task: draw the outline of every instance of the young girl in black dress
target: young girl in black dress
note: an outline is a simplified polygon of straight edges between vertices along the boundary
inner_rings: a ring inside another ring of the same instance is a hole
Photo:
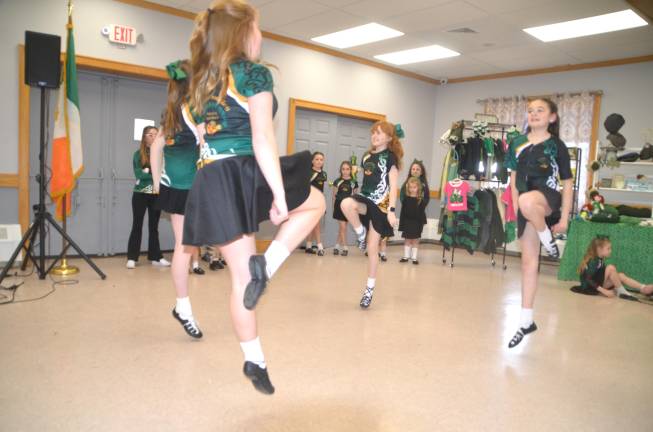
[[[324,153],[317,151],[312,154],[312,164],[311,185],[322,192],[324,191],[324,185],[327,181],[327,173],[323,170],[324,162]],[[305,252],[311,254],[316,254],[322,257],[325,253],[323,245],[321,241],[321,227],[322,219],[320,219],[307,238]]]
[[[395,207],[398,191],[398,173],[403,155],[403,149],[399,139],[403,137],[403,131],[399,125],[393,125],[386,121],[379,121],[371,127],[371,148],[364,156],[361,163],[364,174],[361,190],[356,194],[342,201],[341,208],[347,219],[356,232],[359,249],[363,250],[368,249],[368,277],[366,287],[360,303],[361,308],[368,308],[371,303],[375,286],[379,257],[379,244],[382,237],[392,237],[397,220],[395,212]]]
[[[420,227],[418,236],[411,239],[407,237],[404,246],[404,254],[400,262],[406,262],[411,258],[414,264],[418,264],[418,254],[419,240],[423,226],[427,223],[426,212],[426,208],[430,200],[430,193],[425,168],[422,161],[415,159],[412,163],[409,170],[408,176],[401,189],[400,194],[400,200],[403,203],[407,190],[407,184],[411,178],[417,178],[420,183],[420,209],[419,219]],[[402,222],[402,218],[400,215],[400,225]],[[403,205],[402,203],[402,215],[403,213]],[[413,229],[416,231],[417,227]]]
[[[310,152],[302,152],[279,158],[272,119],[278,105],[273,93],[273,79],[269,69],[259,61],[262,41],[257,10],[243,0],[224,0],[213,2],[208,10],[198,13],[190,43],[191,53],[191,104],[205,133],[200,131],[202,144],[200,154],[202,161],[187,199],[184,229],[184,244],[199,246],[206,244],[218,245],[228,265],[232,284],[230,307],[233,326],[245,358],[243,372],[256,389],[267,395],[275,392],[270,381],[257,329],[257,321],[254,309],[269,280],[325,212],[324,195],[310,184]],[[280,228],[264,255],[256,255],[255,233],[260,223],[268,219]]]
[[[424,226],[423,219],[425,204],[423,197],[422,184],[419,178],[415,177],[411,177],[405,183],[401,209],[399,230],[402,231],[402,236],[405,240],[404,247],[404,255],[399,261],[404,263],[411,259],[414,265],[419,264],[417,253],[419,241]]]
[[[340,207],[342,200],[357,192],[358,184],[356,180],[352,178],[352,164],[348,161],[343,161],[340,166],[340,175],[333,183],[333,201],[334,205],[333,212],[333,218],[338,221],[339,227],[337,242],[333,251],[334,255],[348,256],[348,251],[346,235],[347,225],[347,220]]]
[[[539,98],[531,101],[528,106],[528,126],[526,134],[515,137],[510,143],[505,166],[511,171],[510,182],[513,204],[518,216],[518,236],[520,240],[522,268],[522,299],[519,329],[509,343],[509,348],[513,348],[521,342],[524,336],[537,330],[533,317],[533,305],[537,288],[539,254],[541,244],[551,257],[558,258],[559,252],[552,233],[566,233],[573,196],[573,183],[568,150],[564,142],[558,137],[560,120],[557,105],[549,99]],[[561,194],[558,190],[561,181],[563,190]]]

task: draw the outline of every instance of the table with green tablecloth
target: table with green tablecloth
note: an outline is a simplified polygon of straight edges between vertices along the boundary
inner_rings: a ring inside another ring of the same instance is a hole
[[[648,227],[623,223],[605,223],[591,222],[578,219],[572,221],[569,227],[568,236],[559,269],[558,280],[575,281],[579,279],[577,269],[585,253],[590,242],[599,234],[609,236],[612,244],[612,256],[606,263],[616,265],[617,270],[643,283],[653,283],[653,227]]]

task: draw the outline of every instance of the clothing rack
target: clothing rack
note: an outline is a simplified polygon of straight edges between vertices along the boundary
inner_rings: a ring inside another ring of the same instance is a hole
[[[504,235],[503,247],[502,258],[502,269],[505,270],[507,269],[506,259],[507,251],[507,244],[505,241],[505,232]],[[456,231],[454,228],[454,241],[451,247],[451,255],[449,265],[452,269],[454,266],[455,248],[455,239]],[[503,185],[499,180],[465,180],[463,181],[478,183],[496,183],[499,185]],[[491,266],[495,267],[496,263],[495,256],[495,251],[492,251],[490,255],[491,255]],[[443,265],[447,263],[446,250],[443,246],[442,261]],[[456,228],[456,222],[454,218],[453,223]]]
[[[491,184],[497,187],[489,189],[498,189],[504,184],[499,178],[493,179],[492,166],[495,162],[493,157],[489,157],[485,162],[485,179],[474,180],[470,179],[466,179],[467,183],[486,184]],[[487,122],[487,135],[493,138],[504,139],[508,130],[516,125],[500,123]],[[454,217],[453,221],[454,225],[453,243],[451,246],[451,253],[449,261],[449,265],[452,269],[455,264],[455,251],[456,221]],[[465,138],[465,132],[474,131],[473,124],[478,120],[460,120],[463,124],[463,137]],[[507,270],[506,260],[507,246],[504,235],[503,243],[502,260],[502,266],[503,270]],[[491,251],[491,264],[494,268],[496,264],[496,250]],[[443,265],[447,263],[446,250],[443,246],[442,261]]]

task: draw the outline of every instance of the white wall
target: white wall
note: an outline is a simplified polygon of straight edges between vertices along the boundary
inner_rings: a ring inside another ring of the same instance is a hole
[[[264,40],[264,59],[280,68],[275,75],[276,85],[275,89],[280,105],[276,120],[277,136],[281,152],[285,154],[287,131],[288,101],[291,97],[385,114],[394,122],[401,122],[406,132],[406,159],[410,161],[415,157],[429,161],[432,157],[432,150],[435,86],[370,67],[316,52],[272,41]],[[77,54],[129,63],[162,68],[171,60],[188,56],[188,40],[194,24],[190,20],[107,0],[76,0],[74,13],[76,50]],[[17,156],[18,44],[23,43],[25,30],[60,34],[65,45],[66,2],[62,0],[23,0],[19,1],[0,1],[0,14],[2,21],[0,28],[0,57],[10,60],[4,66],[5,75],[0,82],[0,92],[4,97],[0,109],[0,125],[5,134],[1,144],[3,156],[0,160],[0,173],[15,173],[17,169]],[[101,27],[112,23],[125,24],[136,28],[138,32],[144,34],[144,42],[132,47],[121,49],[111,44],[100,33]],[[80,100],[82,111],[84,101]]]
[[[601,123],[607,115],[614,112],[622,114],[627,122],[620,132],[627,138],[629,147],[641,147],[643,143],[641,136],[642,129],[653,127],[653,62],[648,62],[621,66],[502,79],[445,85],[437,88],[435,100],[436,109],[434,131],[436,141],[448,129],[453,121],[460,119],[473,119],[474,114],[482,111],[483,107],[477,103],[477,99],[502,96],[523,95],[534,95],[569,91],[600,90],[604,92],[601,108]],[[437,145],[433,154],[431,179],[433,188],[438,188],[443,159],[447,151],[444,147]],[[607,133],[601,124],[599,136],[602,140]]]

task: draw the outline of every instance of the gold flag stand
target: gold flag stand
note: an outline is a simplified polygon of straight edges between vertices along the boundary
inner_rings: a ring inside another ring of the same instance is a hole
[[[62,257],[61,264],[55,267],[51,270],[52,274],[59,276],[68,276],[78,274],[80,270],[77,266],[69,265],[67,262],[66,254],[68,247],[65,237],[61,240],[63,241],[62,250]],[[64,233],[67,233],[67,216],[66,212],[67,208],[67,196],[65,193],[63,196],[63,206],[62,211],[63,221],[62,226]]]

